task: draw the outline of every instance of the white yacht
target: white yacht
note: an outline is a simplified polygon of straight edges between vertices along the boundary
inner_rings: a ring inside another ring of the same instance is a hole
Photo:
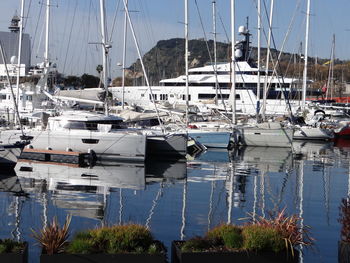
[[[191,105],[204,105],[210,108],[231,109],[229,100],[232,80],[231,73],[231,63],[219,63],[216,65],[207,65],[203,67],[193,68],[189,70],[189,96],[188,100]],[[160,86],[151,86],[152,93],[147,86],[110,87],[110,90],[119,101],[123,101],[123,91],[124,93],[124,101],[130,105],[134,104],[145,108],[151,104],[153,93],[153,98],[157,103],[174,106],[186,103],[186,76],[182,75],[176,78],[160,80]],[[299,106],[299,101],[295,100],[298,93],[297,89],[298,79],[277,76],[271,70],[266,77],[265,70],[260,70],[260,79],[261,91],[265,82],[265,77],[268,84],[268,92],[267,99],[266,114],[286,114],[288,110],[286,99],[289,99],[294,112]],[[244,114],[256,114],[257,99],[258,69],[245,53],[242,58],[237,60],[235,69],[236,75],[236,112]],[[249,31],[247,31],[246,38],[237,44],[236,51],[248,52],[249,48]],[[237,50],[240,46],[242,50]]]
[[[59,116],[53,117],[49,117],[46,126],[35,129],[26,130],[26,135],[34,137],[30,144],[26,147],[34,149],[59,151],[90,152],[96,153],[97,161],[101,162],[129,160],[134,161],[144,161],[146,156],[146,146],[147,136],[136,130],[128,129],[124,128],[123,119],[113,116],[107,116],[94,112],[68,111]],[[14,138],[17,135],[11,131]]]

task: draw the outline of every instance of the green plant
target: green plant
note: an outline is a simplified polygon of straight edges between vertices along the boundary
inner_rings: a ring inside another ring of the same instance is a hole
[[[7,253],[21,253],[23,250],[25,246],[26,245],[22,242],[18,242],[10,239],[3,239],[5,240],[0,240],[0,254]]]
[[[67,215],[64,225],[61,227],[58,222],[56,217],[54,217],[52,223],[50,223],[45,227],[39,231],[34,231],[32,228],[33,237],[39,242],[46,253],[50,255],[63,252],[65,246],[67,242],[69,235],[69,227],[71,220],[71,216]]]
[[[259,225],[248,225],[243,228],[242,234],[244,242],[243,243],[243,248],[247,250],[260,251],[267,250],[271,250],[275,252],[281,252],[284,248],[284,242],[280,232],[276,229],[272,227]]]
[[[212,240],[213,243],[220,246],[220,245],[224,246],[229,249],[238,249],[242,247],[243,240],[242,239],[242,228],[234,225],[224,224],[218,226],[207,232],[206,237],[207,239]]]
[[[153,253],[162,252],[165,250],[163,246],[155,242],[148,228],[135,224],[130,224],[126,225],[122,225],[106,227],[103,227],[78,233],[69,245],[67,249],[69,253],[83,254],[90,253],[107,253],[111,254],[124,253]]]
[[[212,246],[212,245],[209,240],[201,237],[195,237],[188,240],[182,244],[181,249],[182,252],[200,252],[209,250]]]
[[[342,199],[340,209],[340,217],[338,220],[341,224],[341,239],[343,242],[350,243],[350,200],[348,199]]]

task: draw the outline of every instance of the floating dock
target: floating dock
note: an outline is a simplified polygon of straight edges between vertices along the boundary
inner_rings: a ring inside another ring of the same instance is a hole
[[[25,148],[22,153],[20,159],[31,160],[43,162],[63,163],[70,164],[76,164],[80,166],[90,166],[96,164],[96,155],[94,152],[86,153],[70,151],[47,150],[41,149],[37,149]]]

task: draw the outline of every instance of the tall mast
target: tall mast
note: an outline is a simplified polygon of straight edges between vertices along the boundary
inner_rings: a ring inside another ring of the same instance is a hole
[[[265,74],[265,78],[263,94],[263,107],[262,116],[265,121],[266,108],[267,92],[268,78],[269,68],[270,50],[271,42],[272,28],[273,18],[274,4],[274,0],[271,0],[270,12],[269,25],[268,41],[267,46],[267,54],[266,61]]]
[[[189,104],[189,74],[188,55],[189,55],[188,52],[189,47],[188,46],[188,39],[189,35],[188,28],[188,0],[185,0],[185,64],[186,82],[186,127],[188,126]]]
[[[231,96],[232,110],[232,124],[235,125],[236,123],[236,113],[235,115],[236,107],[236,88],[235,90],[236,82],[236,74],[235,70],[236,66],[235,53],[235,45],[236,41],[235,34],[235,0],[231,0],[231,43],[232,41],[231,48],[231,62],[232,66],[231,67],[231,74],[232,78],[231,83],[232,81],[231,91],[230,98]]]
[[[124,95],[125,89],[125,72],[126,54],[127,34],[127,15],[126,10],[125,8],[124,25],[124,35],[123,46],[123,50],[122,73],[122,109],[124,109],[125,97],[125,93]],[[128,7],[128,0],[126,0],[126,4]]]
[[[49,60],[49,43],[50,37],[49,33],[50,21],[50,0],[47,0],[46,3],[46,23],[45,42],[44,63],[44,80],[45,78],[44,86],[44,90],[47,91],[48,91],[47,79],[47,75],[49,70],[50,65]]]
[[[215,82],[216,96],[215,103],[218,104],[218,87],[217,70],[217,39],[216,22],[216,1],[214,0],[212,1],[213,9],[212,7],[213,15],[213,27],[214,53],[214,70],[215,78],[216,84]]]
[[[23,30],[24,22],[23,24],[24,18],[24,10],[25,0],[21,0],[21,15],[19,24],[20,28],[19,32],[19,36],[18,55],[17,76],[16,84],[17,90],[16,98],[17,106],[18,108],[20,101],[20,94],[19,90],[20,90],[19,84],[20,80],[21,64],[22,45],[23,35]],[[17,115],[15,115],[15,123],[20,122],[20,121],[17,117]]]
[[[260,79],[261,73],[260,75],[261,65],[261,0],[258,0],[258,51],[258,56],[257,60],[258,73],[257,78],[258,76],[257,89],[257,117],[258,117],[260,110],[260,93],[261,89],[260,85],[261,81]],[[258,121],[258,118],[257,119]]]
[[[333,34],[332,49],[331,67],[331,77],[330,81],[331,79],[330,98],[333,99],[334,85],[334,70],[335,54],[335,34]]]
[[[308,0],[307,5],[307,11],[306,16],[307,14],[306,25],[305,45],[304,64],[303,84],[302,91],[302,102],[301,106],[303,111],[305,109],[306,97],[307,79],[308,68],[307,70],[308,63],[308,50],[309,38],[310,20],[311,0]]]
[[[45,67],[48,67],[49,61],[49,31],[50,13],[50,0],[47,0],[46,3],[46,26],[45,43],[45,50],[44,57]]]
[[[108,68],[107,70],[108,64],[107,66],[108,62],[107,60],[108,56],[108,50],[109,46],[107,46],[106,26],[105,11],[105,2],[104,0],[100,0],[100,8],[101,28],[102,40],[102,44],[103,72],[103,81],[105,92],[105,101],[104,106],[105,110],[105,114],[108,115],[108,83],[107,76]]]

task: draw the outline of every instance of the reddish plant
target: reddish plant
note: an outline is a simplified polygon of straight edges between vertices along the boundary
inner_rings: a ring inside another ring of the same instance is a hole
[[[62,252],[69,236],[69,227],[71,220],[71,216],[67,215],[64,225],[61,227],[58,222],[56,217],[54,217],[53,222],[48,224],[48,225],[39,231],[34,231],[32,228],[33,237],[40,243],[42,247],[46,252],[46,253],[50,255]]]
[[[342,198],[340,209],[340,218],[337,220],[342,224],[341,229],[341,239],[343,242],[350,243],[350,200],[344,198],[343,200]]]
[[[296,215],[287,216],[285,212],[286,209],[284,208],[274,216],[271,212],[269,219],[259,216],[254,221],[252,218],[252,224],[260,225],[274,228],[281,233],[282,237],[285,241],[287,250],[289,247],[293,252],[293,248],[299,245],[309,246],[313,245],[314,240],[310,235],[310,227],[306,225],[301,226],[300,222],[301,218]]]

